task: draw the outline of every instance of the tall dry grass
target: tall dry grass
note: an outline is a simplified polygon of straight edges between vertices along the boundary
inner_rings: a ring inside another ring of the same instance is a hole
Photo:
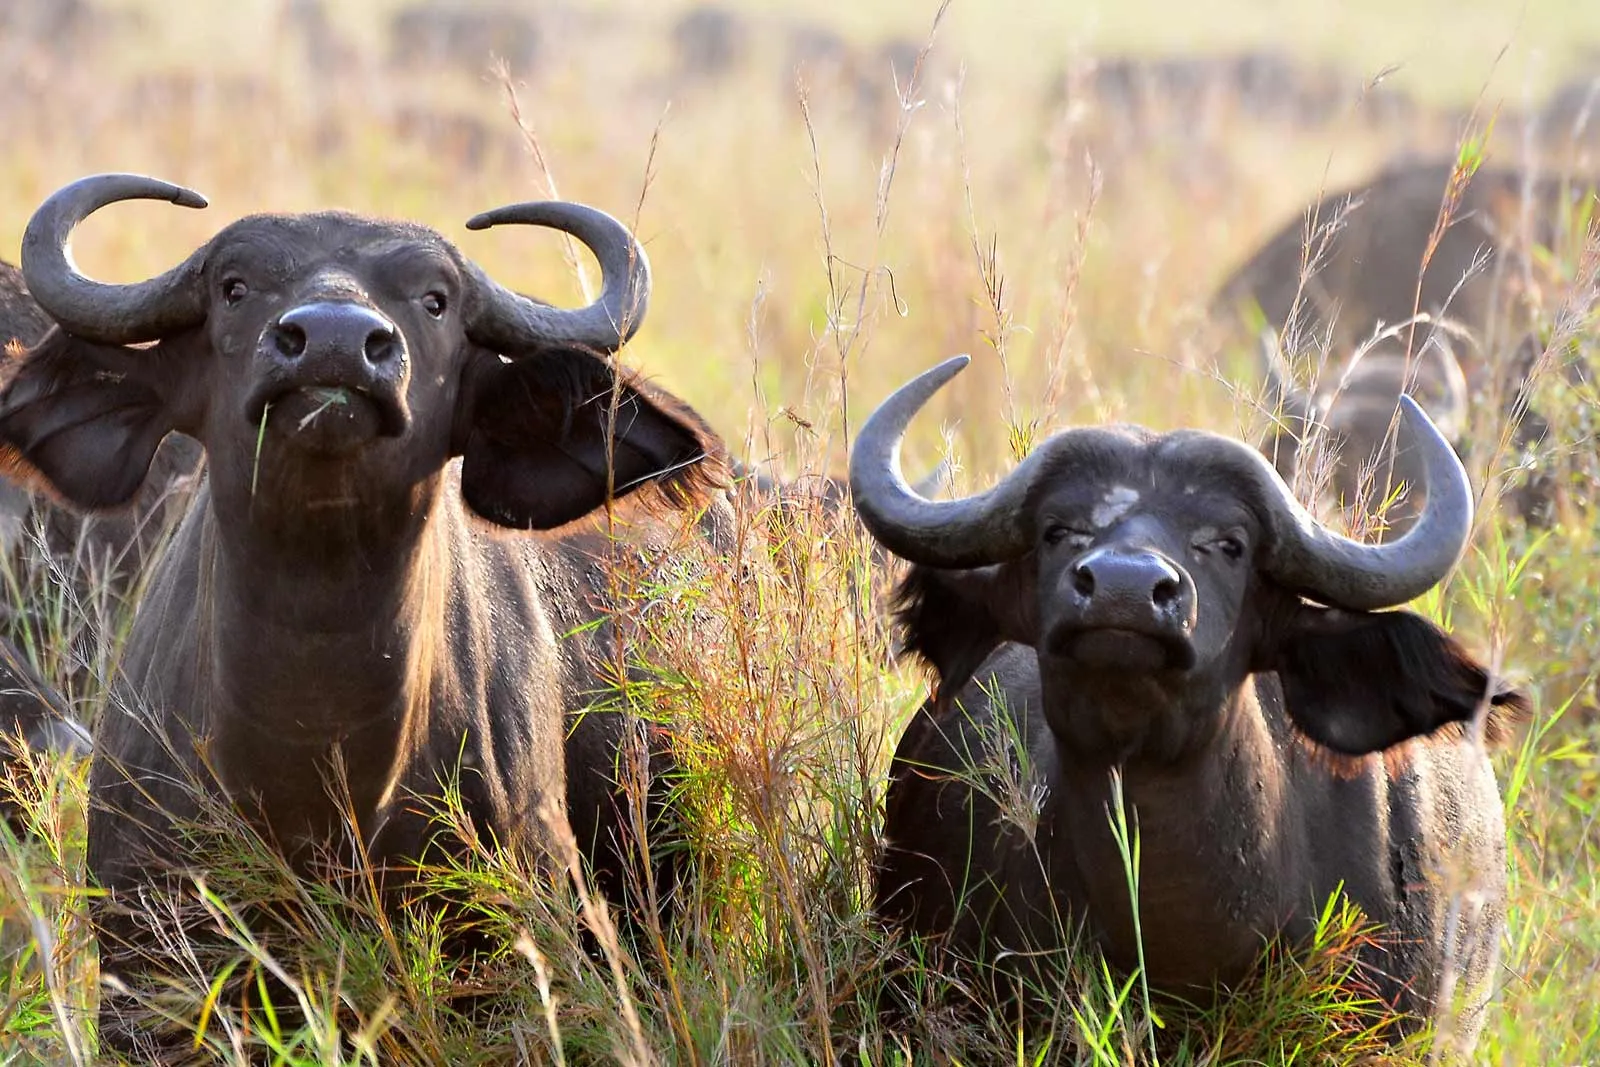
[[[432,223],[507,284],[563,302],[582,299],[582,273],[548,237],[464,234],[462,220],[491,204],[560,192],[632,220],[650,249],[657,285],[646,329],[621,357],[688,399],[748,458],[796,480],[841,472],[852,429],[892,386],[953,351],[974,351],[977,365],[935,401],[909,442],[912,469],[953,453],[960,490],[982,486],[1055,427],[1110,419],[1259,435],[1270,419],[1248,360],[1218,357],[1205,329],[1205,300],[1225,271],[1299,206],[1405,147],[1454,151],[1459,125],[1423,116],[1398,129],[1366,123],[1356,102],[1329,126],[1258,125],[1224,101],[1193,140],[1126,149],[1093,111],[1050,103],[1055,58],[1097,46],[1214,46],[1285,39],[1299,55],[1337,54],[1368,73],[1401,59],[1424,96],[1466,104],[1492,76],[1512,103],[1550,79],[1600,25],[1416,3],[1301,16],[1281,27],[1250,5],[1200,20],[1186,6],[1148,2],[1095,10],[1092,30],[1061,8],[838,4],[822,8],[862,47],[893,31],[931,42],[915,78],[896,86],[883,67],[873,105],[822,72],[796,83],[783,69],[781,32],[799,13],[776,3],[748,5],[756,40],[742,68],[715,84],[673,78],[665,4],[573,5],[540,71],[394,69],[381,20],[399,5],[370,0],[333,9],[344,50],[311,47],[275,2],[212,9],[118,3],[141,17],[78,49],[9,41],[0,248],[13,252],[32,206],[58,185],[93,170],[140,170],[203,189],[216,206],[202,214],[123,204],[83,228],[76,250],[87,270],[120,280],[162,270],[237,214],[338,206]],[[1252,994],[1209,1012],[1148,1008],[1137,984],[1084,958],[1063,966],[1054,1027],[1027,1035],[954,972],[875,926],[866,909],[884,772],[898,732],[926,694],[926,679],[891,660],[865,535],[817,504],[748,509],[736,557],[619,578],[630,640],[615,699],[678,728],[696,885],[681,923],[614,937],[583,881],[494,852],[430,874],[434,885],[465,897],[504,951],[466,971],[443,956],[443,934],[425,910],[387,918],[361,891],[300,882],[225,808],[196,828],[217,841],[216,866],[191,897],[221,948],[171,944],[191,976],[151,1005],[192,1027],[200,1054],[222,1063],[730,1063],[1351,1063],[1374,1053],[1370,1023],[1339,980],[1364,921],[1330,901],[1310,957],[1274,957]],[[1594,692],[1594,444],[1592,388],[1542,368],[1535,393],[1574,502],[1556,528],[1531,531],[1496,505],[1498,478],[1518,463],[1503,432],[1471,464],[1486,497],[1473,553],[1451,586],[1422,603],[1536,691],[1537,716],[1499,761],[1511,830],[1512,914],[1498,1004],[1479,1055],[1493,1063],[1585,1063],[1600,1058],[1600,768]],[[12,782],[32,817],[34,839],[2,842],[0,917],[11,952],[0,975],[0,1062],[90,1062],[97,969],[85,919],[81,775],[46,764]],[[77,586],[34,545],[14,564],[7,590],[31,610],[24,645],[92,720],[128,620],[126,607]],[[1592,336],[1593,247],[1555,248],[1544,293],[1548,365]],[[273,984],[298,1018],[219,991]],[[1495,59],[1514,36],[1550,44],[1545,61]],[[461,990],[496,993],[487,1016],[455,1010]],[[916,1010],[882,1015],[887,984]]]

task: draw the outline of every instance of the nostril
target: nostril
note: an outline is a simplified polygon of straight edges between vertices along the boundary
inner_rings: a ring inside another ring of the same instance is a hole
[[[1086,598],[1092,596],[1095,590],[1096,582],[1092,571],[1087,565],[1079,564],[1073,568],[1072,576],[1074,590],[1081,596]]]
[[[381,328],[372,330],[368,335],[364,347],[364,354],[367,361],[373,364],[379,364],[393,360],[400,353],[399,337],[393,329]]]
[[[1178,598],[1181,591],[1181,583],[1177,578],[1170,576],[1164,576],[1154,586],[1152,597],[1155,607],[1164,609],[1172,605]]]
[[[305,331],[300,327],[291,323],[280,322],[272,331],[272,342],[278,353],[286,358],[298,358],[306,349],[307,339]]]

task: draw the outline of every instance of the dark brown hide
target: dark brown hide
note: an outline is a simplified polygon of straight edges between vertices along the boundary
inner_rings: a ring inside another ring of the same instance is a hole
[[[29,294],[20,271],[13,265],[0,261],[0,343],[8,345],[14,341],[25,347],[39,340],[53,324],[49,318],[37,305]]]
[[[607,894],[623,895],[626,833],[612,797],[623,721],[617,714],[578,714],[605,685],[615,635],[594,622],[608,605],[612,554],[645,558],[696,533],[701,508],[724,463],[721,443],[686,404],[619,371],[604,355],[547,338],[499,351],[478,340],[487,283],[449,241],[429,229],[340,213],[248,217],[225,228],[184,266],[200,316],[143,347],[93,343],[58,329],[23,357],[0,396],[0,463],[46,483],[78,507],[115,507],[135,492],[162,438],[181,430],[205,445],[208,472],[139,606],[91,768],[88,868],[110,896],[94,905],[103,968],[138,988],[159,965],[137,911],[139,896],[191,862],[176,825],[200,811],[196,790],[227,794],[301,870],[313,870],[321,852],[344,864],[353,858],[327,783],[338,766],[367,855],[380,870],[429,853],[439,831],[420,803],[458,775],[465,810],[482,835],[539,861],[551,841],[542,820],[567,802],[573,828]],[[100,1033],[120,1050],[144,1049],[124,997],[105,996]],[[614,498],[617,544],[584,517]],[[90,300],[75,309],[94,332],[127,322],[95,323]],[[140,307],[153,320],[176,313]]]
[[[107,583],[115,596],[124,598],[152,561],[165,535],[185,511],[197,479],[204,452],[196,441],[178,433],[165,439],[152,464],[150,474],[128,506],[90,514],[54,503],[45,485],[43,494],[30,494],[25,486],[0,478],[0,542],[10,549],[36,528],[42,528],[51,554],[71,559],[90,587],[97,588]],[[21,350],[40,341],[54,324],[30,296],[19,270],[0,260],[0,346],[14,345]]]
[[[30,296],[20,271],[10,264],[0,261],[0,345],[8,349],[27,346],[40,340],[53,324]],[[27,491],[10,480],[0,479],[0,536],[8,548],[16,544],[21,536],[31,509],[31,500]]]
[[[1064,949],[1077,925],[1118,969],[1138,964],[1126,878],[1107,816],[1115,770],[1140,839],[1139,903],[1147,977],[1156,989],[1192,996],[1248,976],[1267,939],[1304,940],[1326,901],[1341,886],[1383,931],[1362,964],[1376,991],[1415,1018],[1429,1014],[1441,969],[1453,966],[1468,1007],[1457,1034],[1465,1046],[1475,1041],[1504,923],[1505,857],[1500,797],[1485,751],[1462,730],[1482,706],[1521,709],[1525,698],[1492,683],[1483,667],[1433,624],[1409,611],[1349,611],[1310,604],[1274,577],[1278,504],[1221,462],[1220,438],[1189,432],[1159,435],[1134,428],[1066,431],[1044,446],[1018,520],[1034,537],[1011,558],[964,570],[915,564],[898,591],[897,616],[908,648],[937,671],[937,689],[901,738],[891,772],[876,902],[885,918],[958,954],[1028,972],[1038,961],[1014,951]],[[1454,939],[1444,944],[1451,878],[1469,874],[1482,905],[1469,901]],[[871,531],[906,544],[907,533],[875,526],[888,512],[862,499],[874,480],[852,459],[858,511]],[[1070,437],[1080,441],[1069,464],[1058,447]],[[857,455],[875,435],[869,419]]]
[[[1472,407],[1518,419],[1512,446],[1519,452],[1536,449],[1548,429],[1545,420],[1527,408],[1524,394],[1539,345],[1530,356],[1528,332],[1535,324],[1524,299],[1529,284],[1542,281],[1534,249],[1561,247],[1594,187],[1592,180],[1559,178],[1506,167],[1484,166],[1472,177],[1422,272],[1454,166],[1448,160],[1398,165],[1357,186],[1332,192],[1287,221],[1221,284],[1212,302],[1215,316],[1226,323],[1269,327],[1282,336],[1285,353],[1314,355],[1328,341],[1328,375],[1336,376],[1358,346],[1382,327],[1409,322],[1417,313],[1449,318],[1463,327],[1477,343],[1456,346]],[[1532,519],[1546,518],[1554,489],[1549,472],[1541,470],[1516,489],[1518,510]],[[1268,443],[1281,470],[1293,467],[1297,426],[1291,416],[1289,431]],[[1420,323],[1399,333],[1401,351],[1419,352],[1430,327]],[[1425,366],[1407,371],[1424,379],[1414,395],[1444,394],[1434,369]],[[1354,466],[1370,456],[1373,442],[1353,441],[1338,462]],[[1313,270],[1306,271],[1308,220]],[[1463,450],[1469,443],[1462,432],[1453,439]],[[1443,410],[1424,401],[1430,413],[1443,418]]]
[[[198,460],[198,445],[174,435],[169,446],[162,449],[151,476],[130,509],[102,517],[88,518],[0,477],[0,546],[12,553],[41,526],[51,554],[70,559],[66,571],[86,577],[82,595],[109,579],[111,594],[120,598],[142,568],[166,519],[158,498],[166,498],[184,458]],[[0,732],[20,742],[24,749],[88,756],[90,748],[87,732],[69,715],[63,696],[44,682],[15,645],[0,639]],[[0,262],[0,348],[23,348],[42,339],[54,324],[30,296],[20,272],[9,263]],[[5,802],[0,811],[16,833],[23,830],[18,811]],[[32,605],[23,603],[21,624],[42,633],[44,629],[31,615]],[[91,574],[70,565],[71,561],[94,565]],[[184,442],[195,447],[191,453],[182,447]]]
[[[9,641],[0,638],[0,765],[9,769],[11,758],[47,752],[87,758],[91,747],[90,735],[70,715],[60,695],[42,680],[19,649]],[[0,815],[15,835],[21,836],[28,829],[24,815],[9,791],[0,786]]]
[[[1398,165],[1359,185],[1331,192],[1288,221],[1220,285],[1213,304],[1221,316],[1248,315],[1258,307],[1266,325],[1316,340],[1331,331],[1335,351],[1348,352],[1371,335],[1376,322],[1393,326],[1420,312],[1453,319],[1477,334],[1488,326],[1492,315],[1508,306],[1534,243],[1554,247],[1578,213],[1577,204],[1589,195],[1587,182],[1535,175],[1517,169],[1484,166],[1471,178],[1423,274],[1421,266],[1443,204],[1453,164],[1443,161]],[[1474,391],[1483,388],[1494,372],[1492,361],[1471,361],[1464,369]],[[1308,217],[1313,227],[1314,272],[1302,282]],[[1341,218],[1331,235],[1315,232]],[[1484,269],[1469,271],[1486,254]],[[1522,212],[1527,209],[1529,227],[1524,231]]]

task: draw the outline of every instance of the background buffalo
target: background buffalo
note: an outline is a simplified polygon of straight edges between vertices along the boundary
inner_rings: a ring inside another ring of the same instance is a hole
[[[1588,225],[1596,184],[1586,178],[1499,167],[1471,169],[1447,161],[1396,167],[1357,187],[1328,194],[1280,230],[1222,283],[1215,298],[1216,315],[1237,329],[1262,329],[1264,370],[1287,421],[1266,446],[1281,471],[1293,477],[1301,454],[1334,453],[1331,489],[1349,505],[1384,501],[1404,470],[1391,479],[1384,459],[1400,391],[1422,399],[1461,451],[1476,447],[1483,461],[1513,467],[1526,456],[1530,467],[1501,478],[1526,519],[1549,523],[1568,472],[1562,442],[1530,400],[1540,376],[1583,387],[1591,375],[1584,356],[1541,328],[1540,306],[1559,279],[1551,258],[1576,254]],[[1363,488],[1362,467],[1380,476]]]

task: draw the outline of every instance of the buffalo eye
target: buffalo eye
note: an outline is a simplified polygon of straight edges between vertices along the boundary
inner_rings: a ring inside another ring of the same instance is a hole
[[[433,318],[442,318],[447,308],[447,300],[445,294],[435,291],[430,291],[421,297],[421,304],[424,310]]]
[[[1195,552],[1206,556],[1216,551],[1232,562],[1243,558],[1247,547],[1244,538],[1235,532],[1221,535],[1203,536],[1194,545]]]
[[[1076,548],[1086,547],[1093,539],[1093,535],[1086,531],[1063,524],[1057,523],[1051,523],[1046,525],[1042,533],[1042,539],[1047,545],[1052,546],[1066,544]]]
[[[222,283],[222,295],[226,305],[233,306],[241,302],[249,293],[248,285],[242,279],[236,278],[229,278]]]

